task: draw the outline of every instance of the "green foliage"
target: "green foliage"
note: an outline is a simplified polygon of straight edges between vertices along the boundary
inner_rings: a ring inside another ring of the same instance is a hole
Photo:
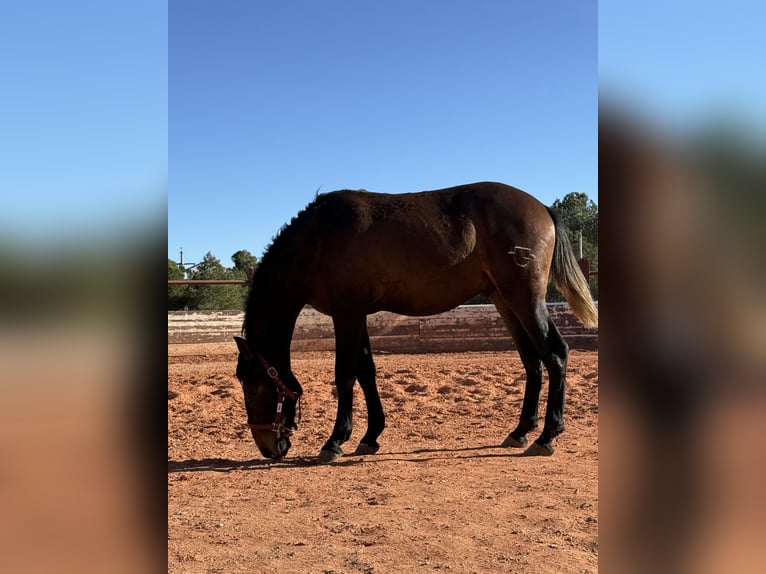
[[[598,242],[598,208],[593,201],[589,199],[585,193],[569,193],[561,200],[554,201],[551,208],[556,211],[568,228],[570,239],[578,257],[579,239],[581,231],[583,239],[583,252],[586,247],[596,249]]]
[[[188,287],[184,285],[168,285],[168,310],[182,310],[188,306]],[[179,264],[168,258],[168,280],[175,280],[184,279],[184,273]]]
[[[239,250],[232,255],[231,259],[234,264],[232,272],[236,278],[247,279],[249,274],[257,267],[257,258],[248,251],[246,250]]]
[[[247,285],[218,285],[168,285],[168,310],[242,310],[247,296]],[[257,259],[248,250],[240,250],[230,257],[235,266],[231,268],[225,267],[218,258],[209,252],[204,256],[201,262],[188,270],[190,280],[247,280],[252,269],[257,266]],[[185,271],[179,264],[172,260],[168,259],[168,279],[185,279]]]
[[[188,291],[189,295],[187,305],[189,309],[200,310],[243,310],[246,293],[246,287],[238,285],[188,285]],[[190,279],[195,280],[214,280],[237,279],[233,270],[227,268],[209,251],[200,263],[190,270]]]

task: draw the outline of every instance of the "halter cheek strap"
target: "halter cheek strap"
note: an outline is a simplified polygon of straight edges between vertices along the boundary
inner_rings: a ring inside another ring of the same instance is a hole
[[[300,400],[302,393],[296,392],[287,387],[280,377],[276,369],[268,363],[260,353],[255,354],[265,369],[270,378],[274,381],[278,391],[278,397],[274,422],[270,424],[260,424],[246,423],[251,430],[269,430],[275,432],[279,438],[283,434],[288,437],[294,434],[294,430],[290,428],[286,427],[282,424],[283,406],[286,396],[296,401],[297,413],[297,418],[300,422],[301,416]]]

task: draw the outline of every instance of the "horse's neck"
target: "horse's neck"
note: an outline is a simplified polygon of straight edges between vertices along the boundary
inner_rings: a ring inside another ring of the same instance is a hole
[[[262,280],[253,285],[247,308],[246,333],[249,340],[266,351],[277,354],[277,358],[289,361],[289,349],[296,320],[305,303],[299,295],[294,287],[281,281],[270,281],[265,284]]]

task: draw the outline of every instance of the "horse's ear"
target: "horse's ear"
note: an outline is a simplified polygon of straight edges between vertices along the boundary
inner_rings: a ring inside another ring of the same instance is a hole
[[[245,360],[250,361],[254,358],[254,354],[251,349],[247,341],[243,337],[234,336],[234,339],[237,345],[240,354]]]

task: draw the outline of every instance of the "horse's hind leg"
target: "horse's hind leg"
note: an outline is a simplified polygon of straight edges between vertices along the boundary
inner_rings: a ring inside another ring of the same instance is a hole
[[[534,305],[514,306],[514,313],[545,367],[548,373],[549,385],[544,428],[540,436],[527,450],[525,454],[536,455],[549,455],[553,453],[552,440],[564,431],[564,409],[568,347],[551,319],[544,301],[539,299]],[[525,396],[524,405],[528,410],[526,414],[532,413],[533,397],[529,385]],[[540,391],[534,395],[534,408],[536,409]],[[520,426],[524,424],[525,416],[523,407]]]
[[[519,423],[516,428],[506,437],[501,446],[506,447],[525,447],[528,441],[526,435],[537,427],[539,398],[542,385],[542,363],[536,347],[516,317],[500,296],[491,297],[515,342],[526,374],[526,381],[523,401]]]
[[[535,343],[548,373],[549,384],[544,427],[540,437],[527,449],[526,454],[533,455],[551,455],[553,451],[552,440],[564,431],[564,414],[567,360],[568,356],[568,347],[551,318],[543,301],[534,314],[534,320],[529,319],[529,325],[524,323],[528,334]]]
[[[376,383],[376,370],[372,355],[366,324],[362,333],[361,342],[357,364],[357,378],[363,391],[367,407],[368,419],[367,431],[361,440],[354,454],[360,455],[373,454],[379,450],[377,439],[384,429],[385,425],[385,416]]]

